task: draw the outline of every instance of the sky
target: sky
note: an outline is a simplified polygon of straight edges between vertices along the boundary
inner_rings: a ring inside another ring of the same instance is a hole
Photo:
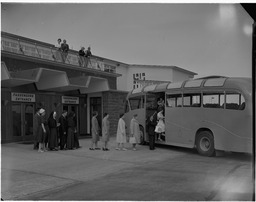
[[[154,65],[161,65],[176,66],[197,73],[196,77],[200,77],[212,75],[217,75],[233,77],[251,77],[252,65],[252,28],[253,20],[239,3],[228,3],[224,4],[212,3],[138,3],[81,3],[2,3],[1,8],[1,30],[6,32],[49,43],[56,44],[57,38],[66,39],[71,49],[78,50],[83,46],[86,47],[91,46],[92,54],[102,57],[129,64]]]

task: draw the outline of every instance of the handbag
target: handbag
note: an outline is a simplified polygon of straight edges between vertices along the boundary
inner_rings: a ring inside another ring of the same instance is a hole
[[[132,144],[136,144],[137,142],[136,143],[136,138],[134,136],[129,138],[129,142]]]

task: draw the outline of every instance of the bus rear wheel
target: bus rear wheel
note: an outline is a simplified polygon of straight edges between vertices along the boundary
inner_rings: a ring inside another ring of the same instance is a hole
[[[212,133],[209,131],[202,131],[197,135],[196,142],[196,146],[198,153],[204,156],[215,156],[214,139]]]
[[[144,129],[141,125],[140,128],[140,145],[144,145],[145,144],[144,135]]]

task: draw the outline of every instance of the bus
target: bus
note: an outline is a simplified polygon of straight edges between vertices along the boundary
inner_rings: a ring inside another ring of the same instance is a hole
[[[156,141],[157,144],[161,144],[177,146],[189,148],[196,148],[199,154],[206,156],[214,156],[217,150],[247,153],[252,153],[252,78],[233,78],[218,76],[210,76],[208,77],[193,79],[175,83],[169,82],[146,86],[141,88],[135,89],[128,93],[125,106],[125,121],[127,125],[134,114],[138,114],[138,120],[140,124],[141,144],[148,142],[147,125],[146,123],[150,116],[157,112],[157,100],[162,97],[165,102],[164,106],[165,128],[164,141]]]

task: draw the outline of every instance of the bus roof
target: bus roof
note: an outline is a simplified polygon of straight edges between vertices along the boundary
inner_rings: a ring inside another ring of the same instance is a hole
[[[129,96],[135,94],[133,95],[143,94],[149,92],[163,92],[167,90],[176,89],[189,89],[193,88],[210,87],[221,87],[225,85],[225,87],[239,87],[251,85],[252,81],[250,78],[234,77],[213,76],[212,76],[207,77],[194,79],[191,80],[191,79],[179,82],[167,82],[158,84],[150,85],[140,88],[134,89],[128,94]],[[251,91],[251,87],[249,87],[249,91]]]

